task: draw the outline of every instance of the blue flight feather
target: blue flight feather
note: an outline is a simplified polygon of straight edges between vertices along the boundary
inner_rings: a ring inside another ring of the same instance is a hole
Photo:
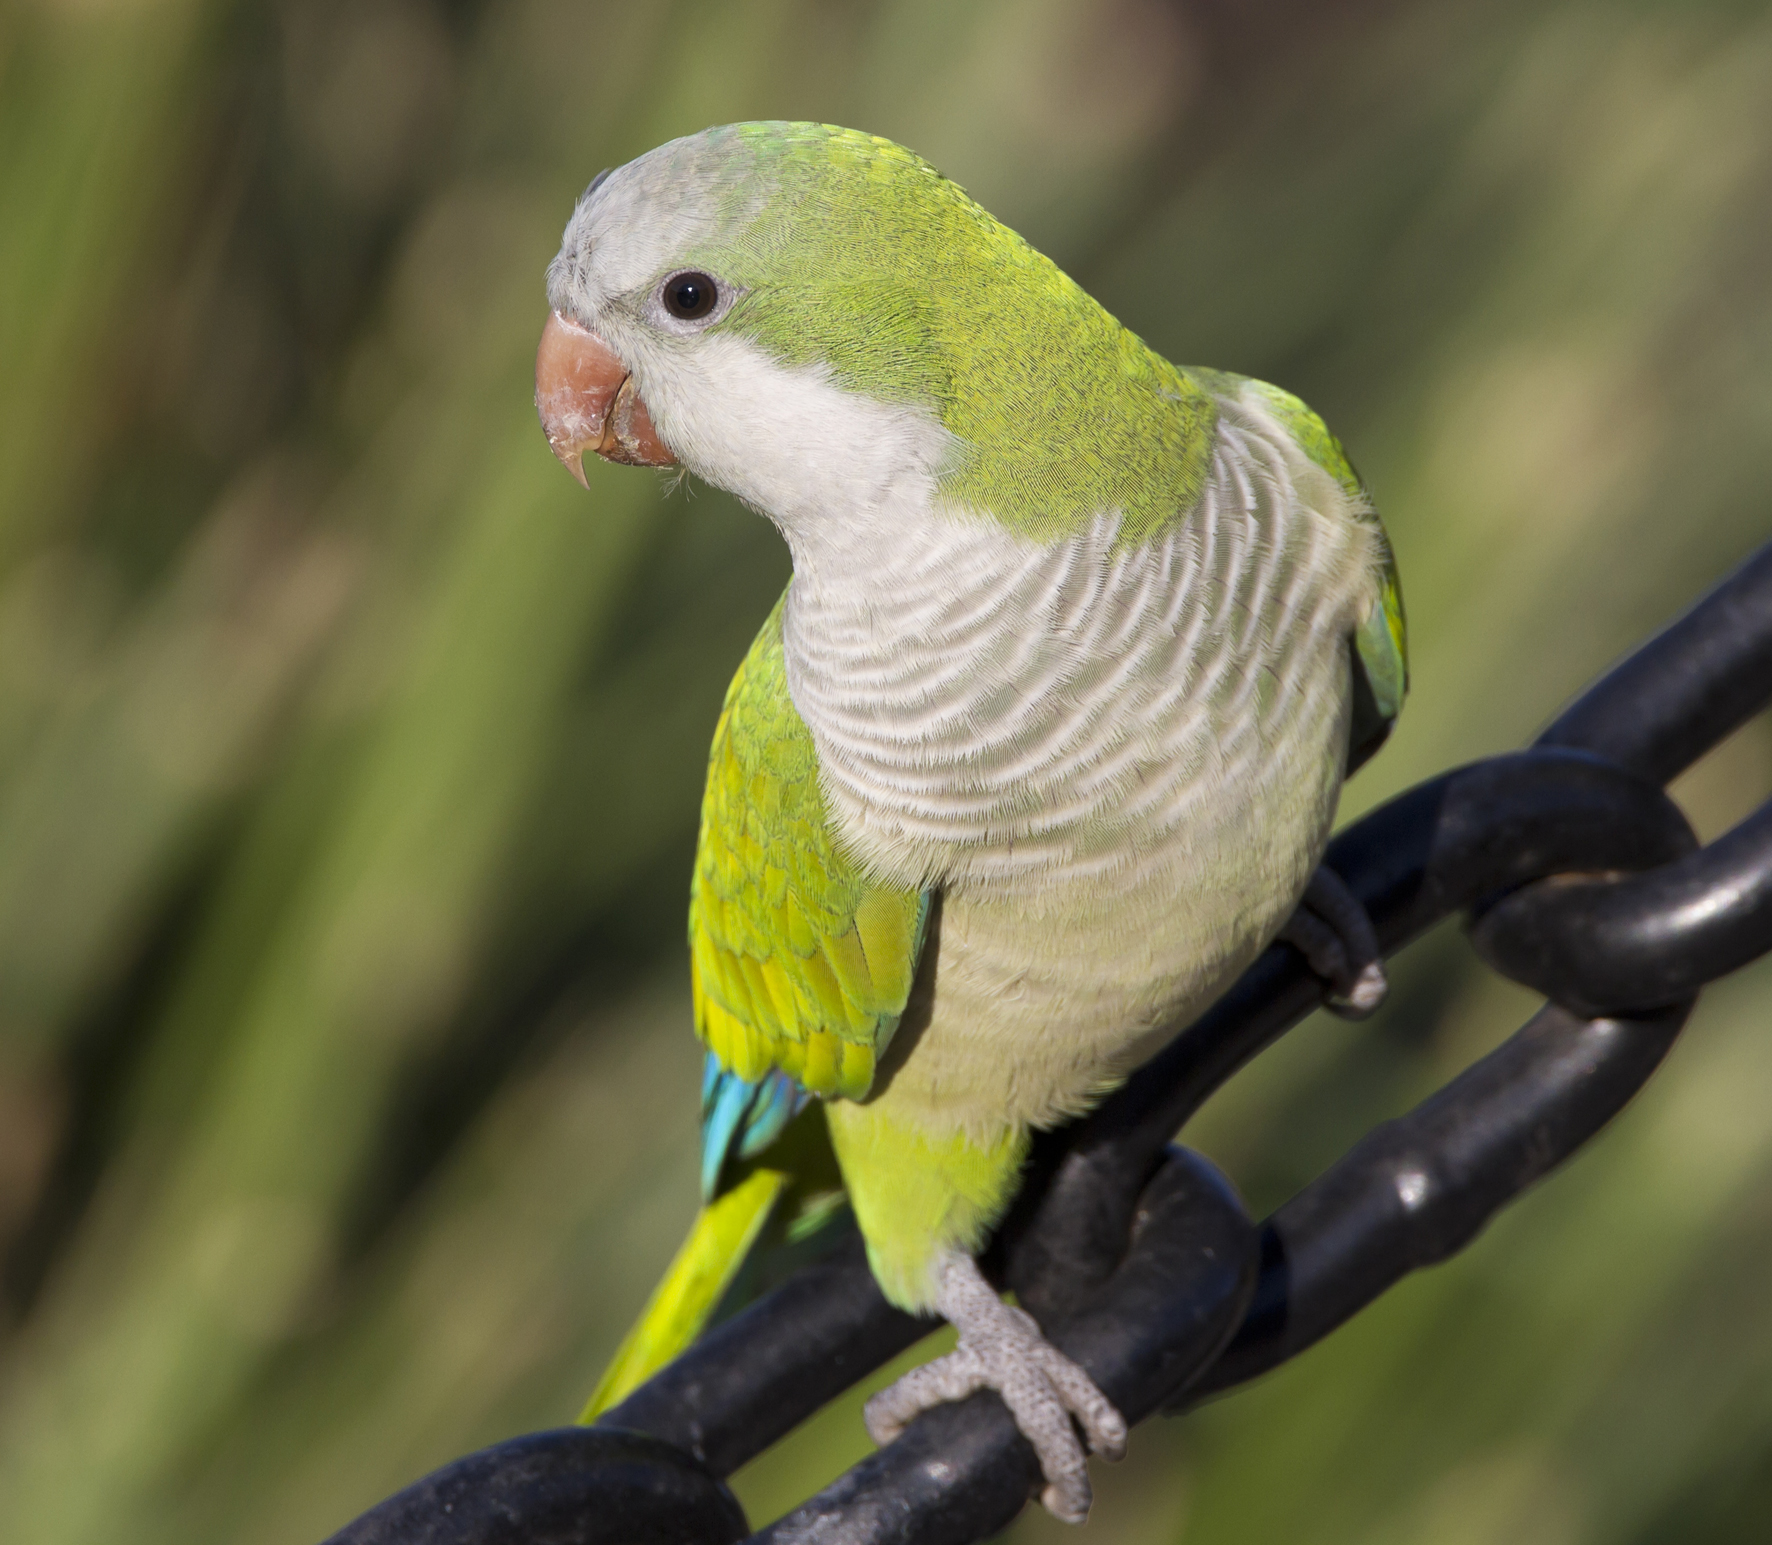
[[[714,1199],[722,1171],[730,1157],[752,1158],[769,1146],[813,1097],[789,1075],[776,1069],[754,1084],[724,1069],[710,1051],[704,1060],[702,1099],[702,1154],[701,1181],[704,1200]]]

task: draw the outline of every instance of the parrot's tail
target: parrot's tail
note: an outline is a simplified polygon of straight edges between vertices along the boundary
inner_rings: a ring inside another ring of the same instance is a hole
[[[580,1423],[588,1423],[616,1404],[698,1338],[744,1264],[789,1180],[782,1171],[759,1169],[702,1209],[680,1250],[640,1316],[619,1347],[580,1416]]]

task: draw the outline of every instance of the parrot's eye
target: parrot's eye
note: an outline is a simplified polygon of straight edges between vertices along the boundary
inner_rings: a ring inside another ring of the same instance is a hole
[[[696,271],[687,271],[672,276],[665,281],[662,293],[663,305],[671,315],[681,320],[697,320],[706,316],[714,309],[719,297],[716,282],[707,274]]]

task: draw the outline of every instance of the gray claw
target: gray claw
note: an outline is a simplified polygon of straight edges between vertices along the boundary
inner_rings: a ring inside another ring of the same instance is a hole
[[[1127,1431],[1124,1419],[1083,1370],[1046,1341],[1032,1317],[1001,1302],[970,1257],[954,1254],[943,1263],[938,1310],[961,1331],[956,1351],[911,1371],[868,1401],[863,1414],[870,1433],[881,1446],[891,1441],[921,1412],[943,1402],[961,1399],[984,1387],[997,1391],[1039,1458],[1045,1481],[1041,1502],[1061,1521],[1084,1522],[1092,1500],[1085,1451],[1076,1431],[1080,1425],[1089,1449],[1111,1460],[1123,1456]]]

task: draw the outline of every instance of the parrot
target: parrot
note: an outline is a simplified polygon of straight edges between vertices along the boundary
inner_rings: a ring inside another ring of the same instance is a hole
[[[1371,1010],[1386,987],[1369,919],[1322,860],[1344,778],[1387,738],[1408,688],[1404,614],[1392,547],[1340,442],[1298,397],[1251,377],[1168,363],[1051,262],[910,149],[865,132],[812,123],[752,121],[680,137],[596,178],[576,202],[547,275],[548,315],[536,357],[536,405],[552,451],[583,484],[587,450],[621,464],[682,468],[762,514],[787,542],[793,574],[731,680],[714,732],[691,882],[688,930],[694,1031],[703,1043],[701,1214],[585,1411],[592,1420],[695,1339],[757,1251],[802,1243],[839,1214],[861,1233],[872,1275],[891,1304],[950,1322],[958,1344],[870,1399],[863,1421],[882,1445],[933,1404],[995,1389],[1039,1457],[1046,1508],[1080,1522],[1091,1507],[1088,1455],[1120,1456],[1127,1423],[1094,1383],[988,1282],[978,1258],[1018,1190],[1033,1133],[1084,1114],[1280,937],[1296,943],[1350,1016]]]

